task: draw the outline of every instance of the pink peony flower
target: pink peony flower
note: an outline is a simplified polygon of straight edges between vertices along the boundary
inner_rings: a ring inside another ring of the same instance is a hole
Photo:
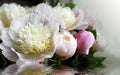
[[[57,36],[59,39],[58,40],[58,44],[56,46],[56,54],[60,56],[61,58],[66,59],[73,56],[75,52],[77,47],[77,43],[76,39],[71,35],[73,34],[71,34],[67,31],[63,31],[63,32],[57,35]]]
[[[84,31],[81,31],[76,35],[77,41],[78,50],[80,54],[88,54],[89,52],[89,50],[93,45],[95,41],[94,35],[90,32],[88,31],[82,30]]]

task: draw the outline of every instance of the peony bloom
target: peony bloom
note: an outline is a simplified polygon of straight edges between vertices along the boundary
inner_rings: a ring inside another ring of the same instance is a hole
[[[84,31],[81,31],[76,35],[77,41],[78,50],[80,54],[88,54],[89,52],[89,50],[93,45],[95,41],[94,35],[90,32],[88,31],[82,30]]]
[[[6,27],[9,27],[11,22],[13,19],[17,19],[17,18],[22,16],[26,14],[26,12],[25,8],[22,7],[22,6],[12,3],[10,4],[3,4],[0,8],[0,19],[3,23],[5,28]]]
[[[83,30],[86,29],[89,25],[93,25],[95,23],[95,19],[92,15],[91,12],[90,14],[88,10],[78,9],[77,7],[72,10],[68,7],[64,7],[59,5],[53,8],[54,12],[58,19],[61,25],[62,30],[63,29],[72,30],[77,30],[75,29],[79,30]]]
[[[52,57],[55,51],[56,37],[54,37],[58,30],[59,25],[53,21],[52,22],[52,23],[49,23],[49,21],[48,19],[48,23],[43,23],[46,19],[43,17],[46,16],[46,14],[44,13],[42,13],[44,16],[39,16],[39,13],[35,13],[40,11],[39,10],[37,11],[37,10],[39,7],[44,5],[43,9],[46,10],[45,7],[50,9],[50,7],[46,4],[41,4],[36,7],[35,11],[33,11],[32,13],[20,18],[16,20],[13,20],[9,28],[10,29],[5,29],[2,31],[1,38],[3,42],[0,44],[0,48],[3,50],[2,52],[4,56],[10,60],[12,59],[12,61],[16,61],[18,58],[23,61],[34,61],[39,62],[40,60],[42,61],[45,59],[43,58],[48,58]],[[51,13],[47,14],[50,15],[49,16],[53,14]],[[35,18],[36,15],[39,18]],[[52,10],[48,10],[48,13],[50,11]],[[41,10],[41,12],[45,12],[43,11]],[[34,16],[33,13],[33,12],[34,12]],[[50,24],[51,24],[52,25],[48,25]],[[57,28],[52,28],[55,27]]]
[[[60,56],[61,58],[66,59],[73,56],[76,51],[77,43],[76,39],[67,31],[64,31],[62,32],[55,37],[58,37],[59,42],[57,43],[56,48],[56,54]]]
[[[65,29],[69,29],[74,23],[76,20],[75,15],[72,10],[68,7],[63,7],[59,5],[53,8],[54,12],[59,19],[63,21],[60,22],[62,22],[62,26],[61,27]]]

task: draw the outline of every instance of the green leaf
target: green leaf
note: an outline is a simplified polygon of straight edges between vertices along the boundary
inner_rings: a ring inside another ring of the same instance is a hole
[[[70,3],[66,3],[65,6],[66,7],[70,7],[71,9],[75,7],[75,4],[72,2],[68,2]]]
[[[45,59],[45,64],[47,64],[47,66],[50,66],[54,68],[57,68],[63,65],[63,61],[60,57],[55,54],[54,55],[52,58]]]
[[[92,32],[96,40],[97,37],[97,33],[96,30],[92,30],[91,32]]]
[[[59,3],[59,0],[51,0],[51,4],[53,8],[54,7],[58,5],[57,4]]]
[[[104,57],[94,57],[96,61],[100,62],[99,63],[103,62],[106,58]]]
[[[66,60],[62,60],[60,57],[55,54],[52,58],[48,59],[46,60],[48,60],[47,64],[48,64],[49,67],[50,65],[55,68],[59,68],[59,67],[64,65],[74,68],[78,70],[90,70],[101,67],[101,69],[104,65],[102,63],[105,59],[105,57],[95,57],[94,55],[95,51],[91,48],[91,49],[88,55],[83,54],[79,54],[78,49],[76,52],[72,57]]]

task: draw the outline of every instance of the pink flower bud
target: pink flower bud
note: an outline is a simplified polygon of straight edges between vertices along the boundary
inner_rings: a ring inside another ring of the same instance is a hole
[[[61,58],[66,59],[73,56],[76,50],[77,46],[77,42],[75,38],[73,37],[71,33],[67,31],[64,31],[57,35],[57,36],[59,39],[58,38],[59,42],[57,43],[56,50],[56,54],[60,56]]]
[[[84,31],[81,31],[77,34],[76,39],[77,37],[77,42],[78,50],[80,54],[88,54],[89,52],[89,50],[93,45],[95,41],[94,35],[90,32],[88,31],[82,30]]]

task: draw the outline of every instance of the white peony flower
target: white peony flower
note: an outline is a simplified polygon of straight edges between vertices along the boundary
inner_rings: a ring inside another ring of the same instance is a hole
[[[11,22],[13,19],[17,19],[17,18],[26,14],[26,10],[21,6],[14,3],[10,3],[12,4],[3,4],[0,8],[0,18],[4,25],[4,27],[9,27]]]
[[[52,15],[52,13],[48,14],[42,13],[41,14],[41,17],[39,13],[36,13],[36,11],[39,12],[44,12],[41,10],[42,11],[37,10],[38,8],[44,5],[45,7],[42,9],[46,10],[45,9],[46,6],[49,9],[51,8],[46,4],[41,4],[36,7],[36,9],[32,13],[18,19],[17,20],[13,20],[9,28],[10,29],[5,29],[2,31],[1,38],[3,42],[0,46],[0,48],[4,51],[2,51],[4,56],[10,60],[11,60],[12,57],[10,57],[11,53],[10,52],[14,53],[14,55],[16,54],[18,55],[14,56],[15,59],[11,61],[15,61],[19,58],[20,60],[25,61],[31,61],[35,60],[36,62],[40,60],[44,61],[44,58],[48,58],[52,57],[55,51],[56,37],[54,37],[55,35],[59,30],[59,25],[57,25],[56,21],[55,21],[50,20],[50,22],[52,21],[52,23],[45,23],[43,22],[46,20],[42,15],[43,14],[45,17],[46,15],[48,16]],[[48,10],[48,12],[51,11],[51,10]],[[49,18],[50,19],[49,17],[48,22],[49,22]],[[54,20],[54,16],[53,19]],[[9,54],[9,58],[8,56]],[[16,56],[17,58],[15,58]],[[55,27],[57,28],[54,28]]]
[[[63,23],[61,27],[66,29],[69,29],[74,23],[76,21],[75,15],[73,12],[69,7],[63,7],[59,5],[53,8],[55,14],[60,20],[64,20],[62,21]],[[63,25],[63,24],[65,24]],[[64,26],[65,25],[65,26]]]

